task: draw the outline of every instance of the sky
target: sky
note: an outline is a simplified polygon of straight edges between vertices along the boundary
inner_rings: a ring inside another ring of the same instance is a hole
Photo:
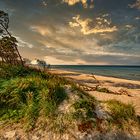
[[[31,60],[36,59],[40,59],[44,60],[48,63],[54,65],[52,64],[83,65],[140,65],[140,0],[0,0],[0,9],[8,13],[10,20],[9,31],[17,38],[19,47],[18,48],[22,56]]]

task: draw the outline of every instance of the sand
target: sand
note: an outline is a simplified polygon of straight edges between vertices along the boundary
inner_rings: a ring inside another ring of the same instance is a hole
[[[59,69],[54,69],[50,70],[51,73],[55,73],[55,74],[63,76],[73,80],[78,83],[86,85],[90,87],[94,87],[99,84],[100,84],[100,87],[109,89],[109,90],[113,92],[114,93],[108,93],[96,91],[87,91],[89,94],[95,97],[96,97],[96,99],[100,101],[104,101],[112,99],[115,99],[124,103],[130,103],[134,105],[136,112],[137,115],[140,115],[140,81],[130,80],[123,79],[119,78],[109,77],[104,76],[94,75],[97,80],[94,79],[92,74],[86,74],[77,72],[61,70]],[[120,93],[121,91],[121,95],[117,94],[112,94],[115,93]]]

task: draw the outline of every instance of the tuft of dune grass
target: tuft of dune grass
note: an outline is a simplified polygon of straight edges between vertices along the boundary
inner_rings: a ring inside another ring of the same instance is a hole
[[[112,100],[106,101],[107,107],[109,110],[109,112],[108,112],[110,116],[110,119],[109,117],[108,121],[111,126],[113,125],[119,128],[120,129],[129,129],[136,126],[137,127],[139,127],[139,124],[137,116],[135,112],[135,108],[134,108],[133,104],[125,104],[121,102],[114,99]]]
[[[133,105],[131,104],[125,104],[119,101],[115,100],[110,100],[106,102],[111,112],[111,116],[112,116],[114,120],[120,120],[118,119],[124,120],[133,119],[135,116],[135,110]]]
[[[2,75],[0,78],[0,83],[1,81],[0,88],[0,120],[3,120],[18,121],[22,119],[27,129],[29,128],[30,129],[34,127],[36,122],[40,115],[40,114],[46,116],[47,116],[54,113],[58,106],[67,96],[66,91],[65,93],[64,85],[66,81],[61,78],[57,76],[42,72],[31,68],[21,67],[15,66],[11,68],[12,67],[3,66],[2,70],[0,71],[0,75]]]

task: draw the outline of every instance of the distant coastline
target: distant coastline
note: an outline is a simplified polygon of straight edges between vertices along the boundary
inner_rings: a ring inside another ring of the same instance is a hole
[[[52,65],[51,68],[54,69],[59,69],[69,71],[79,72],[82,73],[89,74],[94,73],[92,74],[98,75],[110,77],[120,78],[130,80],[135,80],[140,81],[140,66],[127,66],[111,65]]]

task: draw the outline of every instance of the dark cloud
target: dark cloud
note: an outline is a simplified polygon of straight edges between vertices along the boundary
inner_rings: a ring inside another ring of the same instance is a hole
[[[99,64],[135,64],[140,65],[140,45],[140,30],[139,19],[140,11],[136,8],[129,7],[135,4],[137,0],[94,0],[94,8],[89,6],[85,8],[81,3],[77,3],[71,6],[66,3],[62,3],[62,0],[26,0],[22,1],[16,0],[0,0],[0,9],[4,10],[9,13],[10,17],[10,30],[14,35],[18,37],[20,46],[20,51],[24,57],[32,58],[45,58],[50,57],[50,61],[54,57],[54,60],[62,60],[59,62],[66,63],[72,63]],[[73,17],[80,15],[82,20],[91,19],[92,21],[89,26],[95,29],[98,25],[96,19],[104,15],[108,15],[106,18],[111,21],[111,27],[114,26],[117,28],[117,31],[113,32],[92,33],[84,36],[79,27],[73,28],[72,29],[69,25]]]

